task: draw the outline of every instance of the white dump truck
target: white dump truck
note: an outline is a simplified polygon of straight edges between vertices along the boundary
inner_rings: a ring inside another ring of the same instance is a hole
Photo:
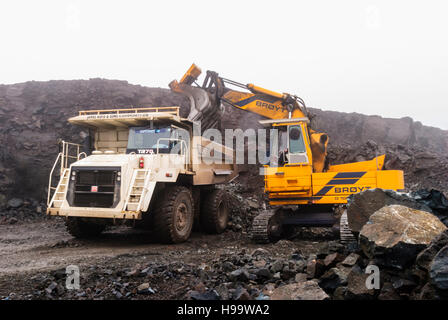
[[[225,190],[214,186],[227,183],[237,177],[238,173],[233,149],[225,147],[202,137],[194,131],[194,121],[179,116],[179,107],[162,107],[158,108],[140,108],[80,111],[78,115],[69,119],[70,123],[87,128],[90,133],[83,144],[77,144],[61,141],[61,148],[50,174],[48,192],[47,215],[65,217],[68,230],[74,237],[90,237],[100,234],[106,226],[124,222],[139,227],[148,228],[161,243],[177,243],[185,241],[189,238],[194,224],[199,225],[201,230],[211,233],[219,233],[225,230],[229,217]],[[222,156],[222,163],[216,163],[216,151]]]

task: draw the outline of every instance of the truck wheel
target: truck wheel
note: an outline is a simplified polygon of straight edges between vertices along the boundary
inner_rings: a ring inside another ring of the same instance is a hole
[[[194,209],[193,200],[191,192],[188,188],[181,186],[176,186],[172,187],[168,187],[162,192],[160,200],[157,201],[153,218],[153,231],[156,237],[160,242],[167,243],[178,243],[186,241],[190,236],[192,229],[194,217]]]
[[[90,238],[98,236],[105,229],[105,225],[98,224],[85,221],[81,218],[73,217],[69,217],[66,221],[66,226],[69,233],[73,236],[77,238]]]
[[[227,205],[226,196],[226,191],[219,189],[215,189],[205,195],[204,199],[202,199],[202,206],[200,216],[201,226],[205,232],[218,234],[223,232],[226,228],[228,223],[229,217],[229,210]]]

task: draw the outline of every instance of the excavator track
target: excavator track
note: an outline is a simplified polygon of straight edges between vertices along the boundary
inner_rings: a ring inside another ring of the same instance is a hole
[[[270,243],[281,234],[281,224],[277,223],[276,215],[279,214],[279,210],[264,210],[262,213],[255,217],[252,224],[251,237],[254,242],[259,243]]]
[[[356,237],[355,237],[350,228],[348,222],[347,211],[345,210],[341,216],[340,221],[340,242],[345,245],[351,244],[352,243],[356,243],[357,241]]]

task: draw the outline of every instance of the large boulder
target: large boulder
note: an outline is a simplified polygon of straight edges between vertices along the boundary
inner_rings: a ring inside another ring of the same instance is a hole
[[[438,289],[443,290],[448,290],[448,246],[445,246],[438,252],[431,264],[430,269],[430,277],[432,282]]]
[[[360,232],[359,243],[360,247],[366,255],[380,265],[402,269],[414,261],[418,253],[424,249],[430,244],[432,240],[447,229],[445,225],[433,214],[423,211],[414,209],[400,205],[390,205],[380,209],[370,216],[368,223],[364,225]]]
[[[273,290],[271,297],[270,295],[271,300],[326,300],[330,298],[319,286],[315,281],[307,281],[305,282],[295,283],[281,286]]]
[[[347,213],[348,223],[351,230],[356,234],[360,232],[362,228],[369,220],[370,216],[383,207],[396,204],[401,205],[423,211],[432,212],[430,208],[424,204],[417,201],[413,198],[406,194],[377,188],[364,191],[350,196],[348,200]]]

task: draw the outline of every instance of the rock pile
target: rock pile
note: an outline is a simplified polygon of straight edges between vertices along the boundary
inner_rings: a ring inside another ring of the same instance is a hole
[[[32,220],[46,218],[43,214],[45,206],[45,203],[32,199],[12,198],[7,201],[5,197],[0,194],[0,224],[14,224],[20,221],[28,221]]]
[[[65,286],[65,269],[57,270],[48,273],[42,272],[34,276],[27,284],[28,292],[14,293],[0,299],[180,299],[203,300],[267,300],[284,299],[288,300],[367,299],[443,299],[447,297],[448,287],[446,280],[447,272],[448,231],[446,229],[412,259],[402,264],[381,264],[378,258],[385,258],[383,252],[364,250],[350,251],[336,241],[328,241],[318,250],[306,254],[291,241],[283,240],[263,248],[230,250],[204,262],[172,261],[173,257],[141,264],[126,261],[133,257],[120,256],[120,261],[116,260],[93,266],[85,267],[81,270],[81,290],[67,290]],[[375,278],[375,265],[378,272],[378,279]]]
[[[349,141],[339,144],[329,143],[328,157],[331,164],[337,164],[361,161],[370,160],[379,155],[386,154],[386,158],[384,168],[392,170],[403,170],[406,190],[415,191],[419,189],[437,189],[446,193],[448,192],[448,156],[444,153],[440,153],[433,151],[429,151],[426,146],[411,146],[392,144],[388,141],[383,144],[378,143],[373,140],[369,140],[361,144]]]

